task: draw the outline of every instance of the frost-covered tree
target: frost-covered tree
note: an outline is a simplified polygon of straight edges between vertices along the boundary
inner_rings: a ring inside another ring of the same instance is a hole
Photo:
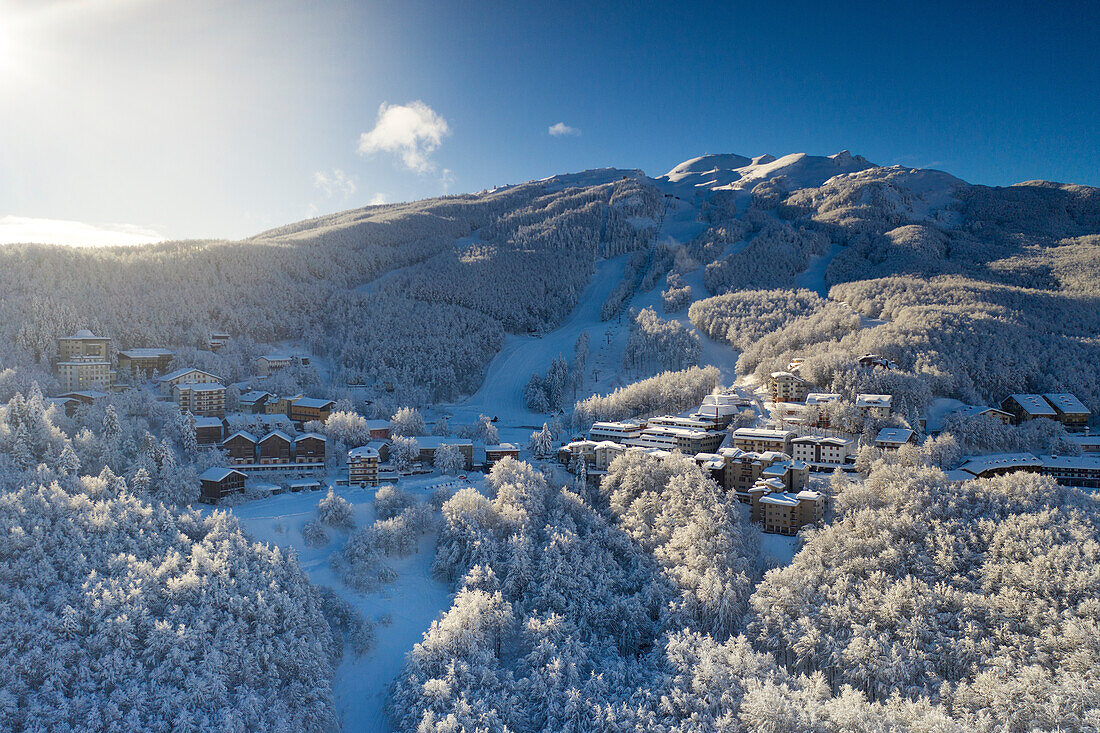
[[[392,439],[390,449],[390,460],[399,471],[409,471],[419,459],[420,452],[419,445],[414,438],[395,435]]]
[[[456,474],[464,468],[465,464],[465,458],[458,446],[453,444],[444,444],[437,448],[434,455],[433,465],[441,474]]]
[[[419,410],[408,406],[400,408],[391,418],[390,423],[391,430],[393,434],[407,437],[424,435],[426,431],[426,424]]]

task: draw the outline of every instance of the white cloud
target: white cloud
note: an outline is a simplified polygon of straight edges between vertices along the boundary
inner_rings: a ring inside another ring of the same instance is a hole
[[[551,136],[559,137],[566,136],[577,136],[581,134],[581,131],[577,128],[570,126],[563,122],[558,122],[548,128],[548,131]]]
[[[7,215],[0,218],[0,244],[25,243],[56,244],[78,247],[112,246],[119,245],[127,246],[149,244],[164,241],[164,237],[152,229],[128,224],[115,224],[95,225],[83,222]]]
[[[313,173],[313,180],[314,186],[320,189],[329,197],[338,196],[346,198],[355,193],[357,189],[357,180],[355,176],[349,176],[339,169],[334,169],[329,173],[320,171]]]
[[[385,204],[389,202],[389,196],[384,193],[380,192],[373,195],[368,202],[368,205],[380,205]]]
[[[399,155],[404,165],[411,170],[423,174],[435,169],[435,164],[428,158],[450,132],[448,122],[422,101],[417,100],[405,105],[391,105],[385,102],[380,106],[376,125],[372,130],[361,134],[358,147],[359,153],[391,152]]]
[[[445,194],[449,189],[449,188],[454,182],[455,178],[453,172],[449,169],[443,169],[440,178],[440,183]]]

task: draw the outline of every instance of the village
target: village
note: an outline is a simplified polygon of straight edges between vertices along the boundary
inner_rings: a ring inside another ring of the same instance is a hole
[[[49,399],[70,414],[119,390],[146,388],[175,405],[191,427],[196,444],[214,457],[199,477],[199,498],[207,503],[342,486],[375,487],[417,474],[489,471],[500,459],[522,457],[570,472],[579,484],[597,486],[613,460],[625,451],[641,451],[660,457],[675,451],[690,457],[726,492],[748,507],[752,519],[766,533],[795,535],[802,527],[822,523],[828,508],[828,484],[822,474],[855,471],[858,451],[866,446],[882,454],[897,453],[933,431],[924,419],[913,427],[894,413],[893,394],[825,394],[799,375],[801,360],[792,359],[786,371],[772,372],[765,385],[738,386],[706,396],[697,408],[677,415],[638,416],[625,421],[596,421],[585,435],[567,437],[562,429],[534,431],[528,444],[497,441],[429,433],[424,421],[399,435],[390,420],[357,418],[364,429],[353,444],[336,446],[324,429],[338,402],[323,395],[285,394],[225,384],[221,377],[198,368],[177,365],[172,350],[147,347],[113,351],[113,340],[84,330],[58,340],[56,374],[64,392]],[[1100,440],[1089,434],[1090,411],[1072,393],[1010,394],[998,406],[956,405],[948,413],[961,417],[987,417],[1013,426],[1042,418],[1060,423],[1081,448],[1081,455],[1045,455],[1026,452],[965,457],[959,465],[943,466],[954,481],[1024,470],[1049,475],[1063,484],[1100,489]],[[252,366],[259,382],[295,365],[309,365],[307,354],[275,352],[258,357]],[[858,360],[861,368],[890,370],[895,366],[889,359],[869,353]],[[228,333],[211,333],[206,348],[215,352],[231,340]],[[232,401],[226,399],[229,388],[238,393]]]

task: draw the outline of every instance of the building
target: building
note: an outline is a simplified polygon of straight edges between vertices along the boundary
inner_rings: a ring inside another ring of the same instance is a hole
[[[1013,422],[1014,416],[1009,412],[988,406],[978,405],[965,405],[954,410],[949,413],[949,417],[972,418],[983,416],[989,417],[997,420],[1006,425]]]
[[[778,478],[788,490],[797,490],[804,486],[808,479],[808,466],[803,461],[792,461],[788,454],[776,451],[754,452],[725,447],[712,454],[702,453],[695,456],[696,461],[724,490],[734,492],[742,503],[749,503],[748,489],[761,478]]]
[[[366,426],[369,431],[370,438],[373,440],[389,440],[391,436],[391,427],[389,421],[377,419],[366,420]]]
[[[827,393],[814,392],[806,394],[805,403],[808,406],[822,406],[831,402],[835,402],[841,400],[841,395],[837,393]]]
[[[289,408],[287,414],[291,420],[297,423],[302,423],[315,420],[322,422],[328,419],[335,405],[335,401],[314,398],[302,397],[289,404]]]
[[[628,446],[611,441],[603,441],[596,443],[593,447],[593,461],[592,466],[595,471],[602,472],[606,472],[610,465],[614,460],[628,449]]]
[[[219,384],[223,381],[217,376],[196,368],[181,368],[157,378],[157,382],[162,392],[166,395],[171,395],[174,387],[183,384]]]
[[[454,445],[458,447],[464,458],[464,469],[468,471],[472,468],[473,460],[473,444],[471,440],[441,436],[416,436],[416,440],[420,450],[419,461],[424,465],[433,465],[435,452],[441,445]]]
[[[217,383],[185,383],[175,385],[172,390],[174,399],[181,412],[189,412],[198,416],[204,416],[225,417],[225,387]]]
[[[485,445],[485,466],[486,470],[490,470],[496,463],[506,457],[519,458],[519,447],[510,443],[502,443],[495,445]]]
[[[326,456],[327,438],[315,432],[307,432],[294,437],[294,445],[295,463],[324,463]]]
[[[707,430],[714,429],[714,422],[710,420],[693,417],[683,417],[668,415],[648,419],[646,428],[657,427],[671,427]]]
[[[1041,471],[1045,475],[1052,476],[1060,484],[1085,488],[1100,489],[1100,455],[1094,454],[1088,454],[1079,456],[1040,455],[1040,460],[1042,464]]]
[[[739,428],[733,432],[733,446],[742,450],[756,452],[777,451],[791,455],[791,441],[796,435],[793,431],[757,428]]]
[[[264,414],[266,411],[266,406],[269,400],[276,399],[277,396],[269,392],[258,390],[252,390],[241,395],[239,399],[240,411],[255,414]]]
[[[228,453],[231,463],[241,465],[255,463],[258,440],[253,434],[246,431],[236,431],[225,439],[222,445],[223,449]]]
[[[892,395],[872,394],[858,394],[856,399],[855,406],[863,415],[864,419],[885,419],[891,414],[892,408]]]
[[[247,475],[240,471],[228,468],[212,467],[199,476],[201,488],[201,500],[206,503],[213,503],[233,493],[243,492]]]
[[[576,457],[580,457],[589,467],[595,463],[595,448],[598,442],[589,440],[581,440],[572,442],[562,446],[558,452],[558,461],[563,465],[570,466]],[[603,442],[617,442],[615,441],[600,441]]]
[[[1067,430],[1076,432],[1084,431],[1088,424],[1091,414],[1090,410],[1074,395],[1070,393],[1045,393],[1042,397],[1054,408],[1056,415],[1055,419],[1062,423]]]
[[[268,376],[274,373],[295,365],[307,365],[311,362],[308,356],[293,355],[276,353],[264,355],[256,359],[255,363],[257,374],[261,376]]]
[[[693,413],[692,417],[710,422],[719,429],[726,429],[734,417],[743,410],[752,406],[752,401],[735,394],[713,394],[705,396],[697,412]]]
[[[378,477],[378,470],[380,459],[378,451],[369,445],[355,448],[348,451],[347,460],[349,479],[349,484],[363,486],[377,486],[379,482]]]
[[[100,361],[109,363],[112,339],[94,335],[90,330],[82,329],[71,336],[58,338],[58,361],[63,362],[86,357],[93,357]]]
[[[267,401],[265,405],[265,414],[279,414],[289,416],[292,404],[305,396],[301,394],[277,397]]]
[[[804,489],[797,492],[770,492],[760,495],[759,501],[762,508],[761,516],[764,532],[775,533],[794,536],[805,525],[820,522],[824,516],[824,495],[817,491]]]
[[[800,377],[788,371],[772,372],[768,381],[771,402],[803,402],[813,385]]]
[[[678,450],[684,454],[693,456],[698,453],[711,453],[717,450],[724,440],[726,433],[723,431],[684,427],[675,427],[667,425],[657,425],[650,423],[638,437],[626,440],[626,445],[647,448],[655,448],[669,451]]]
[[[259,461],[260,465],[281,464],[290,464],[293,441],[287,433],[278,430],[270,432],[258,441],[259,453]]]
[[[1040,473],[1042,466],[1042,461],[1031,453],[1011,453],[1009,454],[993,454],[970,458],[957,469],[974,477],[987,478],[1022,471]]]
[[[875,439],[874,446],[884,451],[897,451],[902,445],[915,442],[915,432],[909,429],[889,427],[881,429]]]
[[[853,441],[837,437],[808,435],[795,438],[791,441],[792,455],[795,460],[805,461],[812,468],[833,468],[847,464],[852,458]]]
[[[118,371],[133,379],[150,378],[155,374],[162,374],[169,371],[174,359],[174,353],[166,349],[158,348],[136,348],[117,352]]]
[[[315,491],[321,489],[321,483],[314,479],[303,479],[289,482],[289,490],[292,492]]]
[[[1054,420],[1058,417],[1053,406],[1040,394],[1015,393],[1010,395],[1002,401],[1000,406],[1003,411],[1010,413],[1013,417],[1013,422],[1018,425],[1030,420],[1042,417]]]
[[[222,420],[216,417],[200,416],[194,418],[196,442],[201,446],[209,446],[218,444],[222,442],[224,427]]]
[[[607,440],[620,443],[624,443],[628,440],[640,437],[647,424],[643,422],[615,422],[601,421],[593,424],[589,431],[589,439],[595,442]]]
[[[106,390],[111,388],[113,384],[115,373],[111,370],[109,362],[96,356],[74,356],[66,360],[58,362],[57,367],[58,380],[62,388],[67,391],[96,390]]]
[[[287,416],[279,414],[274,415],[243,413],[233,413],[227,415],[223,420],[227,434],[239,431],[246,431],[258,435],[263,435],[274,430],[281,430],[289,434],[294,431],[294,424]]]
[[[387,463],[389,459],[389,452],[390,444],[388,440],[372,440],[367,445],[377,451],[381,463]]]
[[[1100,434],[1087,434],[1083,435],[1078,435],[1070,436],[1070,440],[1078,445],[1083,453],[1100,453]]]
[[[898,367],[896,363],[882,356],[873,354],[866,354],[859,358],[858,362],[861,367],[870,369],[879,368],[887,370],[897,369]]]
[[[210,351],[219,351],[230,339],[230,334],[223,332],[210,332],[207,339],[207,346]]]

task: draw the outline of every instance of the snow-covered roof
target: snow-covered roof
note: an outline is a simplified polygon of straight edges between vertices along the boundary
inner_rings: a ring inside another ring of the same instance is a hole
[[[817,491],[807,489],[803,489],[796,494],[797,498],[801,500],[817,500],[822,498],[822,494]]]
[[[260,390],[251,390],[241,395],[239,399],[240,402],[249,404],[253,404],[257,401],[263,398],[271,398],[277,396],[272,393]]]
[[[490,444],[485,446],[485,450],[488,452],[513,452],[519,450],[518,446],[511,443],[502,443],[500,444]],[[601,443],[596,445],[599,447],[604,444]],[[605,441],[606,443],[611,441]]]
[[[219,377],[203,370],[197,368],[187,367],[183,367],[175,370],[167,374],[161,376],[157,378],[157,381],[162,382],[172,381],[193,372],[204,374],[220,381]]]
[[[1085,454],[1078,456],[1050,455],[1044,455],[1040,456],[1040,460],[1045,468],[1088,470],[1100,472],[1100,454]]]
[[[1056,413],[1053,407],[1040,394],[1013,393],[1008,398],[1014,401],[1030,415],[1041,416],[1054,416]]]
[[[187,390],[193,392],[212,392],[221,391],[225,389],[224,385],[217,383],[188,383],[177,385],[174,387],[182,391]]]
[[[816,393],[808,393],[805,400],[805,405],[816,405],[839,400],[842,395],[835,393]]]
[[[830,436],[807,435],[794,438],[791,443],[843,446],[851,444],[851,440]]]
[[[82,391],[75,391],[62,394],[61,397],[85,398],[89,400],[95,400],[104,398],[108,396],[107,393],[94,390],[84,390]]]
[[[316,487],[320,486],[320,482],[316,480],[297,480],[289,483],[289,485],[292,489],[295,488],[301,488]]]
[[[952,411],[948,415],[971,418],[989,413],[994,413],[1006,416],[1010,416],[1010,414],[1002,410],[990,406],[980,405],[964,405]]]
[[[302,397],[294,401],[294,406],[307,408],[322,409],[334,405],[336,401],[317,398]]]
[[[277,484],[264,481],[256,481],[250,485],[250,489],[255,492],[270,493],[278,491],[281,487]]]
[[[422,449],[436,449],[443,445],[447,445],[468,446],[472,448],[473,443],[472,440],[445,436],[415,436],[418,446]]]
[[[388,420],[380,419],[371,419],[365,421],[365,425],[369,430],[388,429],[390,428],[390,423]]]
[[[299,435],[294,438],[294,442],[298,442],[310,438],[322,441],[323,442],[327,442],[327,438],[319,433],[315,432],[307,432]]]
[[[857,394],[856,407],[890,407],[892,403],[892,395],[880,394]]]
[[[245,474],[239,471],[230,468],[220,467],[211,467],[202,473],[198,478],[203,481],[210,481],[219,482],[231,475],[236,474],[243,477]]]
[[[156,358],[166,356],[172,356],[173,352],[169,350],[161,348],[145,347],[124,350],[119,352],[119,356],[125,356],[132,359],[143,358]]]
[[[1086,452],[1096,452],[1100,451],[1100,434],[1092,434],[1090,435],[1073,435],[1069,436],[1070,440],[1076,443]]]
[[[1091,414],[1090,410],[1072,393],[1044,393],[1043,396],[1058,412],[1068,414],[1080,414],[1087,415]]]
[[[702,402],[702,406],[739,406],[748,402],[744,398],[736,394],[711,394],[704,397]]]
[[[268,353],[257,358],[270,362],[281,361],[288,361],[293,358],[291,355],[278,353]]]
[[[74,335],[66,337],[62,337],[62,340],[73,340],[96,339],[106,338],[97,336],[87,329],[79,329]]]
[[[909,442],[914,434],[914,430],[893,427],[881,428],[874,442],[900,445]]]
[[[1006,453],[1004,454],[992,454],[968,458],[964,464],[959,466],[959,470],[965,471],[977,476],[989,470],[1035,467],[1042,467],[1042,460],[1030,453]]]
[[[955,469],[944,472],[949,481],[958,482],[970,480],[976,478],[973,474],[961,469]]]
[[[760,499],[761,503],[786,506],[798,506],[798,496],[785,491],[772,493],[765,496]]]
[[[215,417],[197,416],[193,418],[196,429],[197,428],[211,428],[215,427],[220,428],[223,426],[221,419]]]
[[[348,458],[378,458],[379,454],[377,449],[369,445],[365,445],[354,448],[348,451]]]
[[[251,433],[247,431],[237,431],[228,436],[223,442],[227,443],[231,440],[236,437],[242,437],[254,443],[258,442],[257,438]]]
[[[771,379],[776,379],[789,378],[794,379],[800,381],[804,381],[799,377],[791,372],[785,371],[778,371],[770,373]]]
[[[754,428],[745,427],[736,429],[733,434],[735,438],[754,439],[766,439],[771,440],[775,439],[782,440],[788,440],[795,436],[795,432],[774,429]]]
[[[276,437],[284,440],[287,442],[293,442],[290,436],[286,433],[280,430],[273,430],[262,437],[259,442],[264,442],[271,438]]]

